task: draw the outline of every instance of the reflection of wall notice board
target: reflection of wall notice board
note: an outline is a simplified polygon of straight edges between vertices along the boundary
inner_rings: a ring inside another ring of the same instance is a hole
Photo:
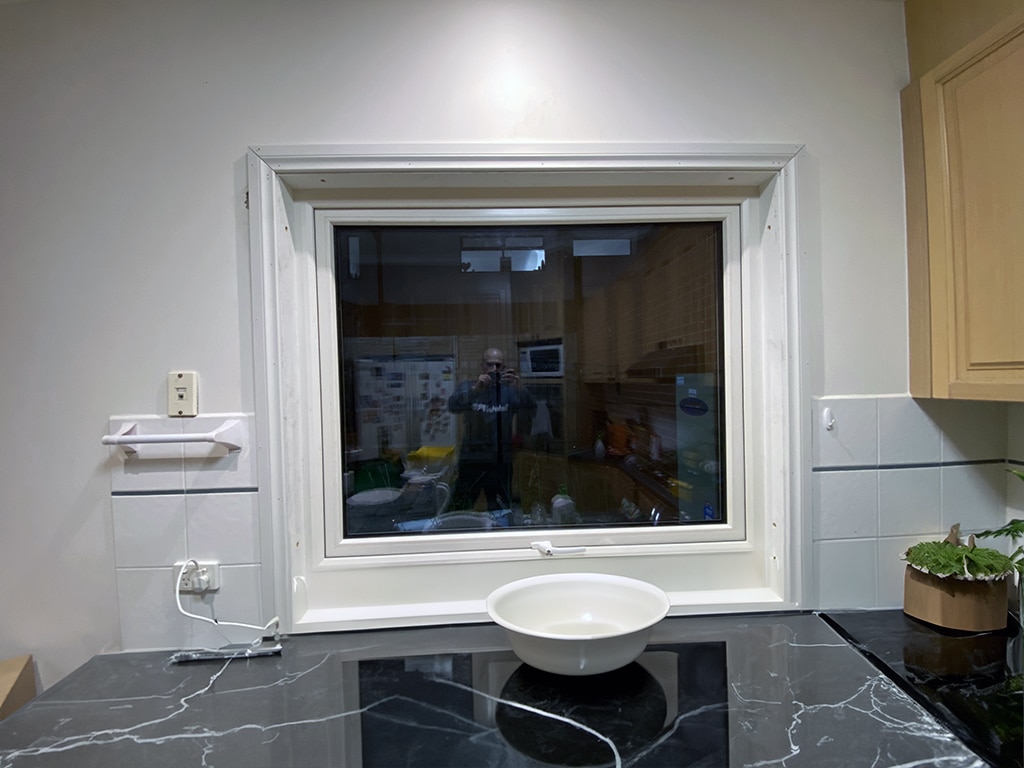
[[[454,358],[390,358],[384,359],[363,359],[356,362],[357,417],[359,422],[359,440],[363,458],[377,458],[387,451],[404,453],[424,445],[455,445],[455,422],[447,408],[447,401],[454,389]]]

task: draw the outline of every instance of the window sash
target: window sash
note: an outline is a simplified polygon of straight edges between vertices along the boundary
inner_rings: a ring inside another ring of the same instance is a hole
[[[501,557],[506,551],[527,549],[540,538],[559,546],[586,547],[593,554],[646,544],[645,550],[689,544],[743,542],[747,534],[743,424],[742,256],[739,233],[740,209],[735,205],[714,206],[677,204],[650,206],[441,209],[434,208],[324,209],[315,211],[316,253],[316,324],[319,329],[319,372],[323,466],[322,518],[310,522],[321,536],[326,561],[337,558],[417,556],[421,559]],[[342,533],[343,494],[341,470],[343,453],[341,399],[337,356],[339,348],[333,227],[338,226],[461,225],[477,227],[486,225],[591,224],[681,222],[710,221],[722,223],[723,306],[726,466],[725,490],[728,520],[721,523],[617,529],[600,528],[524,529],[480,532],[345,539]]]

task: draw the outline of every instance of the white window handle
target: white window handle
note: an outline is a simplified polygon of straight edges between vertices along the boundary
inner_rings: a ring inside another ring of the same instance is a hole
[[[556,555],[581,554],[585,552],[586,548],[582,546],[564,547],[555,546],[549,541],[540,541],[531,543],[531,548],[545,555],[551,556]]]

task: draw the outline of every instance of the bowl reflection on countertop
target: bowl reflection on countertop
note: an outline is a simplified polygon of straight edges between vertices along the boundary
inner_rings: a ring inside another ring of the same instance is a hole
[[[505,684],[495,714],[499,730],[509,744],[524,755],[549,764],[569,766],[601,766],[615,764],[614,753],[607,742],[574,723],[596,731],[614,743],[621,760],[636,755],[655,740],[665,727],[667,704],[665,691],[649,671],[635,661],[626,666],[603,674],[586,676],[562,676],[542,671],[525,664],[519,666]],[[564,718],[559,719],[532,710],[537,710]]]

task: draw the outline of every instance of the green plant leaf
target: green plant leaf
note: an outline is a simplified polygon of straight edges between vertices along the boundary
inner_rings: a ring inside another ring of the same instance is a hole
[[[1005,525],[1000,528],[979,533],[977,537],[981,538],[998,537],[1010,537],[1015,543],[1016,539],[1024,537],[1024,519],[1019,519],[1015,518]]]
[[[912,546],[906,553],[907,562],[913,566],[938,576],[983,578],[1004,576],[1015,571],[1024,571],[1024,561],[1020,560],[1015,561],[997,550],[985,547],[971,547],[963,545],[954,545],[946,541],[928,541]]]

